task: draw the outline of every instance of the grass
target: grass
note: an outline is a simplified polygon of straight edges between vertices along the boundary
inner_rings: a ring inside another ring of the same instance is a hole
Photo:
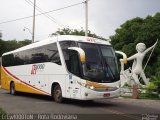
[[[160,100],[160,96],[159,98],[158,94],[148,93],[144,94],[140,94],[139,97],[141,99],[149,99],[156,100]]]
[[[0,120],[2,119],[2,115],[6,115],[7,114],[1,107],[0,110]],[[4,119],[3,118],[3,120],[4,120]]]
[[[1,107],[0,110],[0,114],[6,114],[6,113]]]

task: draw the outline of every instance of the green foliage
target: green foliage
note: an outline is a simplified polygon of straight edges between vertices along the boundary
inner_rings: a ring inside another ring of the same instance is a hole
[[[83,29],[79,30],[77,29],[63,28],[64,29],[59,29],[54,33],[50,34],[53,35],[74,35],[85,36],[85,31]],[[97,34],[93,33],[89,30],[88,32],[88,36],[90,37],[99,38],[99,39],[108,40],[104,38],[96,35]]]
[[[152,82],[149,82],[151,83],[144,88],[148,89],[157,89],[157,85]],[[149,92],[151,91],[149,90],[148,90]]]
[[[0,120],[2,117],[2,115],[6,115],[7,114],[4,110],[0,108]]]
[[[18,43],[20,47],[28,45],[32,43],[32,42],[33,41],[26,39],[22,41],[19,41]]]
[[[160,13],[158,13],[153,16],[147,16],[147,17],[143,19],[138,17],[127,21],[123,24],[116,30],[116,34],[110,37],[112,45],[113,45],[116,50],[118,50],[122,51],[126,53],[128,57],[136,53],[136,44],[140,42],[141,42],[145,43],[147,47],[149,47],[155,43],[157,39],[160,39]],[[160,43],[159,41],[154,51],[146,69],[145,72],[147,75],[147,77],[151,77],[151,75],[153,75],[157,74],[160,70]],[[144,60],[144,64],[145,64],[148,58],[150,53],[148,53],[145,58]]]
[[[160,74],[156,74],[158,75],[152,77],[151,80],[151,82],[155,85],[157,89],[159,89],[158,93],[160,94]]]
[[[155,83],[151,82],[148,86],[146,86],[144,91],[146,92],[141,94],[140,95],[141,98],[146,98],[159,99],[159,94],[157,90],[157,85]]]
[[[0,41],[0,56],[5,52],[6,46],[5,41],[1,40]]]
[[[1,108],[0,109],[0,115],[5,114],[7,113]]]
[[[23,41],[10,40],[8,41],[0,40],[0,57],[3,53],[14,50],[23,46],[27,45],[31,43],[31,40],[27,40],[27,39]]]
[[[142,98],[150,98],[154,99],[152,98],[159,99],[160,99],[160,95],[159,97],[160,93],[160,75],[156,75],[156,76],[151,77],[150,84],[145,87],[143,91],[145,92],[143,93],[141,93],[140,96]]]

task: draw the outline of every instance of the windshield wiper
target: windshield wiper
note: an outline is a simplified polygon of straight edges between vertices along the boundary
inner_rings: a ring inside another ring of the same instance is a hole
[[[112,78],[115,79],[115,75],[114,75],[112,70],[110,66],[107,62],[105,56],[104,58],[105,66],[109,68]]]

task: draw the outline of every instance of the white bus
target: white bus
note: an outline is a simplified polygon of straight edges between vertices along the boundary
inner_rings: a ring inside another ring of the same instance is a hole
[[[118,70],[117,61],[114,50],[109,42],[89,37],[79,36],[63,35],[49,38],[45,40],[28,45],[10,52],[5,53],[2,55],[1,78],[2,79],[1,83],[3,89],[9,90],[11,94],[15,94],[17,91],[31,93],[47,95],[52,96],[56,102],[62,102],[63,98],[67,98],[83,100],[91,100],[105,98],[109,98],[118,97],[120,94],[120,75]]]

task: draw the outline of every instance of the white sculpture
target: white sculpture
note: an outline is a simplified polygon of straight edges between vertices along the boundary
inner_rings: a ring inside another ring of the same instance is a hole
[[[132,78],[134,80],[134,84],[135,83],[138,85],[143,86],[140,82],[138,76],[140,75],[142,78],[146,86],[147,85],[149,84],[149,80],[150,79],[146,78],[144,71],[142,67],[143,60],[147,52],[148,52],[153,48],[156,46],[157,42],[154,44],[154,45],[147,49],[146,50],[146,45],[143,43],[138,43],[136,46],[137,53],[134,55],[128,58],[127,57],[127,61],[134,60],[132,67],[131,73],[129,73],[129,70],[127,70],[123,71],[123,75],[124,77],[122,78],[126,78],[126,79],[131,81]],[[122,62],[123,60],[121,59],[120,61]]]

